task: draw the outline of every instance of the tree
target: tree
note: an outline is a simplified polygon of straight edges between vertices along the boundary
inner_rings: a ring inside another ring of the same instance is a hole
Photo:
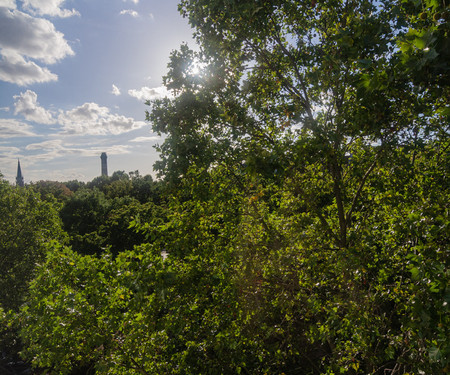
[[[139,231],[136,232],[132,227],[133,221],[138,220],[149,223],[156,222],[164,220],[165,214],[164,208],[151,202],[141,203],[137,200],[133,198],[128,197],[126,198],[116,198],[111,201],[111,208],[108,212],[103,223],[101,223],[98,232],[102,239],[104,246],[109,248],[112,254],[116,255],[120,252],[126,250],[132,250],[137,245],[147,242],[152,242],[148,239],[146,234]]]
[[[179,8],[194,28],[200,51],[196,53],[185,46],[172,53],[165,82],[176,98],[155,101],[147,115],[155,131],[168,134],[159,149],[162,159],[156,166],[162,176],[181,187],[191,170],[209,170],[225,164],[249,198],[253,220],[242,229],[242,240],[249,238],[249,232],[264,233],[248,243],[248,255],[260,252],[274,259],[273,266],[262,267],[259,255],[255,264],[243,253],[256,275],[275,272],[276,277],[259,278],[271,291],[266,296],[262,310],[268,317],[299,316],[276,338],[268,334],[271,321],[249,309],[256,316],[252,329],[263,328],[261,347],[268,355],[266,363],[274,363],[273,371],[286,370],[282,364],[295,360],[294,350],[310,344],[306,357],[315,352],[320,358],[304,368],[305,373],[348,371],[434,371],[447,365],[449,348],[437,338],[442,337],[437,322],[445,315],[446,307],[432,313],[434,303],[414,310],[413,273],[404,261],[423,251],[407,242],[414,236],[402,221],[411,212],[419,212],[431,221],[440,216],[448,224],[448,213],[438,208],[428,211],[417,201],[423,200],[409,190],[420,180],[427,181],[428,171],[417,161],[435,147],[448,150],[448,94],[448,68],[444,49],[449,29],[442,16],[448,12],[437,2],[423,2],[424,16],[412,2],[374,1],[222,1],[184,0]],[[309,298],[296,288],[286,291],[282,275],[274,271],[281,258],[303,265],[288,269],[315,297]],[[435,326],[414,348],[400,344],[402,338],[420,337],[421,329],[400,318],[406,314],[412,321],[422,314],[430,315]],[[448,277],[434,269],[437,286],[433,291],[421,284],[420,288],[429,301],[445,297],[448,290]],[[388,337],[398,344],[376,350],[369,332],[373,326],[379,327],[379,337]],[[422,246],[431,249],[438,237],[421,234]],[[432,252],[425,256],[446,264],[449,258]],[[278,294],[288,294],[298,305],[284,298],[274,309]],[[300,342],[290,341],[284,332],[296,332]],[[354,283],[369,267],[375,272]],[[421,23],[420,18],[434,16],[434,23]],[[293,220],[298,234],[285,230]],[[385,317],[389,309],[393,310],[393,322],[387,322]],[[374,306],[381,306],[372,317],[364,319]],[[392,184],[385,176],[388,170],[396,175]],[[408,285],[393,292],[387,285]],[[192,67],[196,65],[205,66],[200,74]],[[356,307],[365,306],[367,313],[358,313]],[[316,288],[312,281],[318,277],[322,280]],[[397,243],[389,232],[400,235]],[[400,195],[408,205],[402,209]],[[417,188],[427,190],[427,182]],[[269,194],[278,199],[261,198]],[[403,174],[402,169],[410,169],[411,173]],[[260,287],[252,287],[256,294]]]
[[[33,189],[41,194],[41,198],[46,199],[50,199],[51,202],[55,198],[60,202],[62,202],[70,197],[73,193],[65,184],[60,182],[54,181],[50,181],[40,181],[29,184]]]
[[[135,171],[133,172],[129,172],[132,184],[132,190],[131,195],[142,203],[151,201],[157,204],[161,203],[161,198],[163,186],[162,182],[158,181],[154,181],[151,175],[147,175],[143,176],[139,174],[139,171]]]
[[[424,1],[405,1],[396,8],[400,17],[399,22],[409,26],[409,30],[399,38],[399,43],[402,53],[402,59],[407,73],[413,77],[414,82],[439,95],[446,91],[450,82],[448,59],[450,58],[449,51],[450,43],[448,38],[450,29],[449,22],[449,10],[444,1],[434,1],[426,0]]]
[[[100,373],[126,374],[151,373],[173,373],[178,365],[183,373],[190,368],[193,373],[221,371],[225,366],[229,373],[242,366],[239,351],[248,344],[231,347],[229,343],[235,344],[240,329],[233,324],[235,315],[236,289],[232,283],[233,259],[227,251],[216,253],[215,246],[223,247],[228,241],[227,235],[235,221],[236,205],[230,205],[230,197],[235,204],[240,200],[231,193],[237,190],[231,182],[223,179],[226,175],[219,175],[216,180],[208,179],[195,187],[202,201],[172,202],[167,222],[155,222],[147,228],[149,233],[159,235],[153,244],[145,244],[130,251],[123,251],[113,258],[107,252],[98,257],[86,256],[55,244],[32,284],[28,304],[22,308],[20,319],[22,325],[21,336],[25,344],[24,354],[34,365],[65,375],[78,368],[93,369]],[[202,195],[211,183],[215,194]],[[163,256],[161,246],[165,246],[167,254]]]
[[[302,1],[286,2],[214,1],[182,1],[180,9],[194,28],[202,52],[196,53],[183,46],[172,54],[165,83],[178,97],[154,102],[148,117],[154,124],[154,130],[169,134],[160,148],[162,159],[157,165],[160,172],[174,181],[185,174],[191,164],[208,167],[222,161],[236,165],[256,154],[275,151],[283,170],[294,159],[303,164],[302,157],[291,151],[308,140],[306,147],[324,167],[326,175],[332,179],[332,194],[337,204],[339,227],[337,237],[340,247],[347,247],[347,231],[352,210],[357,203],[359,194],[348,196],[343,175],[349,150],[355,142],[380,145],[365,159],[373,161],[357,167],[363,169],[350,184],[364,184],[365,172],[370,173],[380,158],[399,143],[406,143],[425,129],[429,132],[444,127],[444,119],[435,121],[436,105],[423,100],[420,87],[412,85],[412,77],[403,75],[401,50],[396,45],[405,32],[397,21],[400,10],[394,2],[354,1],[306,2]],[[197,60],[206,65],[202,73],[198,74],[192,69]]]
[[[146,238],[144,234],[135,232],[129,225],[137,218],[146,221],[164,217],[164,210],[150,201],[142,204],[136,199],[128,195],[122,196],[123,191],[120,187],[122,182],[126,182],[127,190],[131,191],[131,181],[120,179],[112,182],[104,187],[106,194],[96,188],[91,190],[87,189],[78,190],[71,198],[66,201],[60,211],[60,215],[65,229],[70,237],[70,244],[74,250],[83,254],[98,255],[108,249],[115,255],[124,250],[131,250],[134,246],[143,243]],[[106,196],[110,192],[112,197]]]
[[[61,227],[61,223],[57,211],[59,207],[55,200],[48,197],[44,200],[30,187],[12,187],[5,180],[0,180],[0,354],[0,372],[9,373],[9,364],[19,361],[18,353],[21,349],[20,342],[17,335],[17,327],[13,324],[14,316],[18,311],[20,306],[27,301],[29,282],[34,278],[36,265],[44,261],[49,243],[54,239],[65,244],[67,237]]]
[[[82,189],[76,192],[70,199],[66,201],[60,212],[60,216],[64,225],[64,228],[70,236],[70,243],[75,250],[87,254],[99,254],[106,245],[99,233],[101,226],[105,223],[106,216],[110,209],[110,202],[105,198],[104,194],[97,189],[90,190]]]
[[[154,181],[151,175],[142,176],[137,170],[127,174],[123,171],[115,171],[112,176],[100,176],[87,183],[86,187],[91,190],[96,188],[103,193],[109,199],[116,198],[120,198],[128,196],[138,199],[142,204],[150,201],[159,202],[160,198],[160,192],[161,188],[158,183]]]
[[[136,218],[131,225],[144,231],[152,243],[112,256],[84,257],[68,249],[53,251],[32,285],[30,304],[22,309],[22,336],[34,363],[66,374],[85,359],[101,373],[187,374],[210,373],[394,374],[446,372],[449,364],[449,283],[447,242],[450,222],[448,208],[448,117],[443,109],[449,98],[437,95],[441,87],[445,93],[445,69],[437,69],[438,56],[429,59],[419,68],[415,62],[428,51],[402,48],[416,29],[430,26],[433,34],[445,35],[446,29],[417,23],[417,8],[410,2],[378,1],[312,1],[183,0],[179,9],[190,21],[200,46],[198,53],[184,45],[172,53],[165,83],[175,96],[152,102],[147,116],[157,132],[168,134],[159,148],[162,159],[155,165],[168,184],[164,220],[141,221]],[[428,64],[431,76],[421,77],[422,67]]]
[[[85,183],[81,181],[76,180],[72,180],[64,183],[68,189],[75,193],[78,190],[84,187],[85,185]]]
[[[285,134],[301,147],[306,144],[307,148],[324,167],[325,174],[331,178],[332,195],[337,205],[338,231],[336,239],[340,247],[348,247],[347,234],[352,212],[358,202],[358,189],[351,196],[343,176],[347,168],[346,156],[354,143],[379,144],[366,159],[373,161],[356,167],[362,169],[348,185],[364,186],[366,176],[372,172],[379,158],[386,158],[391,148],[421,136],[445,127],[445,118],[436,118],[436,113],[443,105],[424,100],[422,87],[413,85],[414,76],[403,74],[402,54],[397,44],[405,34],[398,19],[402,9],[392,2],[352,1],[312,2],[227,2],[182,1],[180,9],[190,20],[202,49],[197,56],[185,46],[173,53],[165,85],[179,96],[172,101],[158,101],[149,117],[155,124],[155,130],[169,133],[167,140],[161,147],[163,159],[160,170],[183,175],[190,164],[210,165],[241,148],[251,155],[258,151],[282,149],[285,154],[303,164],[302,156],[294,155],[286,147]],[[209,144],[196,154],[186,154],[181,150],[191,144],[201,145],[200,139],[208,140]],[[191,68],[196,58],[207,64],[204,74],[196,77]],[[231,144],[238,138],[245,138],[243,143]],[[407,19],[403,12],[402,22]]]
[[[56,201],[42,201],[39,194],[35,193],[32,188],[14,188],[2,179],[0,183],[0,268],[1,272],[0,281],[0,304],[6,311],[10,309],[16,310],[24,300],[28,282],[33,278],[34,266],[45,258],[47,244],[52,240],[57,240],[64,243],[66,236],[61,227],[61,223],[57,211]]]

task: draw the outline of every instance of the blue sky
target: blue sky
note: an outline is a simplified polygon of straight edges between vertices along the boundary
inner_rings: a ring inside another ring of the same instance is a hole
[[[186,42],[193,48],[192,31],[177,10],[177,0],[0,0],[0,173],[8,180],[14,183],[19,158],[26,183],[42,180],[68,181],[74,179],[89,181],[100,174],[100,154],[107,151],[109,172],[120,170],[127,172],[137,170],[142,174],[152,174],[152,166],[158,156],[153,146],[162,140],[152,133],[150,124],[145,122],[146,100],[166,95],[161,78],[166,73],[170,52]]]

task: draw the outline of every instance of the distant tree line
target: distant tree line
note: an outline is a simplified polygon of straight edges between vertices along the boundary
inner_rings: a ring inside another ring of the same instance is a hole
[[[133,246],[143,243],[146,236],[129,227],[131,222],[136,218],[147,221],[156,216],[160,215],[161,194],[162,183],[154,181],[151,175],[141,176],[138,171],[126,173],[122,171],[115,171],[112,176],[100,176],[86,183],[75,180],[63,183],[52,181],[40,181],[30,184],[30,188],[40,193],[42,198],[51,200],[56,198],[60,205],[59,214],[62,221],[63,229],[69,234],[69,245],[75,250],[83,254],[98,255],[108,249],[114,254],[129,249],[133,249]]]

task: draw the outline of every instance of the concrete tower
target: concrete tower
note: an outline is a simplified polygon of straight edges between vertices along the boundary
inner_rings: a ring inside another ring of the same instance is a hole
[[[16,179],[16,186],[20,186],[23,187],[24,185],[24,179],[21,171],[20,160],[18,160],[17,174]]]
[[[108,176],[107,167],[107,156],[105,152],[103,152],[100,157],[101,159],[101,175],[104,176]]]

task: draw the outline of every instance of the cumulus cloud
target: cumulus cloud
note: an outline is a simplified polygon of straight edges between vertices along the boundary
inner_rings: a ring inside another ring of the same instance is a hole
[[[121,94],[120,90],[117,86],[113,84],[112,87],[112,91],[110,92],[114,95],[119,96]]]
[[[109,114],[109,109],[106,107],[102,107],[95,103],[86,103],[72,110],[67,111],[63,114],[59,116],[61,123],[86,122],[95,122],[99,119],[105,117]]]
[[[38,104],[37,99],[37,94],[31,90],[27,90],[26,92],[19,95],[13,96],[16,101],[14,104],[15,108],[15,115],[19,114],[23,116],[26,120],[31,121],[42,124],[51,124],[55,123],[55,120],[50,112],[45,109]]]
[[[69,17],[80,14],[75,9],[70,10],[66,9],[62,9],[61,7],[65,0],[23,0],[23,7],[28,10],[34,14],[42,15],[46,15],[65,18]]]
[[[9,82],[24,85],[39,82],[45,82],[57,80],[57,76],[30,59],[36,60],[46,64],[53,64],[74,53],[61,32],[57,31],[54,26],[50,21],[40,18],[36,18],[15,9],[9,9],[6,7],[0,7],[0,52],[2,56],[0,63],[0,79]]]
[[[0,133],[3,138],[26,137],[33,136],[37,135],[32,131],[32,127],[28,124],[14,119],[0,119]]]
[[[136,18],[137,17],[139,16],[139,13],[136,11],[130,9],[127,9],[120,11],[120,15],[125,15],[127,14],[131,16]]]
[[[55,81],[58,79],[57,75],[52,73],[46,68],[42,67],[31,61],[27,61],[20,55],[12,51],[2,51],[3,56],[0,62],[0,80],[16,84],[20,86],[28,85],[34,83],[39,83]]]
[[[90,102],[66,111],[60,110],[57,117],[50,111],[40,106],[37,99],[37,94],[31,90],[27,90],[19,95],[14,96],[15,102],[15,113],[23,116],[26,120],[35,122],[41,124],[57,124],[61,126],[64,134],[69,135],[105,135],[110,134],[117,135],[137,129],[147,125],[145,122],[136,120],[132,118],[110,112],[109,108],[101,106],[96,103]]]
[[[0,0],[0,7],[5,7],[11,9],[16,9],[16,5],[15,0]]]
[[[146,125],[146,123],[141,121],[136,121],[132,118],[130,118],[120,115],[111,113],[107,107],[102,107],[95,103],[84,103],[84,104],[71,110],[61,113],[58,118],[58,122],[63,126],[65,133],[70,134],[85,134],[94,135],[119,134],[140,128]]]
[[[55,63],[60,60],[69,55],[75,54],[64,38],[63,34],[55,29],[54,25],[50,21],[40,18],[35,18],[17,10],[12,11],[5,8],[0,8],[0,46],[3,50],[14,51],[19,54],[50,64]]]
[[[168,96],[170,97],[171,95],[167,89],[163,86],[158,87],[154,88],[150,88],[145,86],[138,90],[134,89],[132,89],[128,90],[128,94],[133,97],[141,101],[152,100],[162,98]]]

